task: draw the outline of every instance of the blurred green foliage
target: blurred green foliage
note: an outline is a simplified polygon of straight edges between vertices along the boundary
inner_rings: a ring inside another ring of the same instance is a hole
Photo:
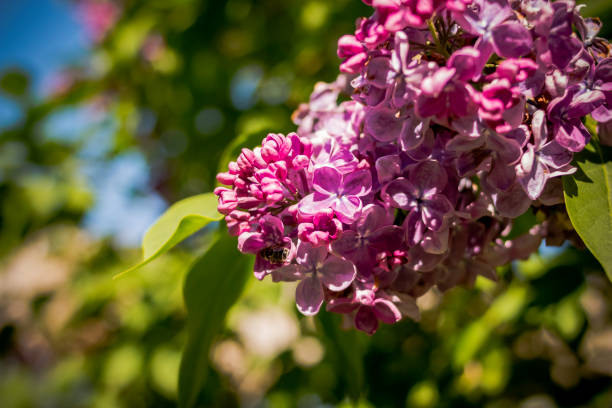
[[[138,261],[139,250],[118,246],[113,240],[93,238],[82,222],[97,200],[96,193],[84,170],[92,160],[103,164],[134,150],[144,155],[150,167],[150,186],[169,202],[213,189],[215,172],[245,144],[254,144],[268,131],[291,131],[290,113],[307,98],[316,80],[333,81],[337,72],[336,39],[353,30],[355,18],[370,12],[359,0],[238,0],[216,1],[174,0],[122,0],[120,19],[84,62],[66,69],[60,85],[43,102],[34,97],[27,75],[15,68],[0,75],[0,91],[21,108],[19,123],[0,130],[0,407],[161,407],[177,405],[177,383],[181,353],[187,341],[185,309],[182,298],[183,272],[212,239],[206,230],[144,268],[115,281],[110,278]],[[292,407],[351,406],[348,395],[360,395],[359,407],[612,407],[612,287],[595,260],[585,251],[568,249],[557,255],[536,256],[502,270],[499,284],[479,279],[475,289],[455,289],[443,295],[432,292],[422,299],[423,320],[382,328],[374,337],[336,329],[338,316],[325,315],[318,321],[298,315],[293,302],[294,287],[249,279],[240,301],[229,310],[227,326],[215,333],[209,373],[198,395],[199,407]],[[49,123],[60,114],[81,110],[96,118],[70,137],[55,134]],[[611,31],[609,1],[597,1],[588,8],[602,17],[608,38]]]

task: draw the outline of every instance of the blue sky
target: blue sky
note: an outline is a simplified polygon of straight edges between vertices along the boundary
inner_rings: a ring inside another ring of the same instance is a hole
[[[82,173],[86,174],[97,198],[95,204],[86,216],[84,226],[95,236],[112,236],[117,244],[124,246],[137,246],[145,230],[165,208],[166,204],[148,185],[149,168],[142,154],[137,151],[127,152],[110,161],[101,160],[102,155],[108,149],[113,131],[113,117],[97,118],[90,117],[87,109],[70,108],[59,112],[48,119],[45,124],[45,134],[49,137],[69,143],[76,143],[96,121],[110,122],[110,126],[102,126],[98,134],[90,138],[79,156],[83,163]],[[0,71],[12,67],[17,67],[29,73],[35,96],[42,98],[45,88],[57,72],[67,65],[86,62],[89,52],[89,40],[75,13],[74,4],[66,0],[0,0]],[[21,116],[19,105],[0,95],[0,128],[15,124]]]

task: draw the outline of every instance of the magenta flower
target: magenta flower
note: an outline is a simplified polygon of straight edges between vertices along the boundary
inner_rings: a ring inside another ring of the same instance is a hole
[[[296,289],[296,303],[299,311],[305,315],[313,315],[318,313],[324,299],[324,287],[333,292],[341,292],[350,286],[356,275],[355,267],[352,263],[329,253],[326,247],[314,247],[307,243],[300,243],[297,249],[296,264],[285,266],[274,271],[273,276],[274,281],[290,281],[301,280]]]
[[[530,199],[534,200],[538,198],[544,189],[546,183],[550,178],[575,172],[577,170],[569,164],[574,156],[571,152],[563,148],[556,140],[548,141],[548,128],[546,122],[546,116],[544,111],[538,110],[532,115],[532,129],[533,143],[529,143],[518,167],[519,172],[518,179]]]
[[[417,164],[411,170],[408,178],[400,177],[384,186],[381,195],[390,206],[407,211],[405,226],[407,242],[413,245],[420,244],[427,229],[434,231],[439,231],[445,227],[448,215],[453,211],[453,207],[446,196],[442,194],[448,180],[446,172],[438,162],[429,160]]]
[[[480,54],[478,61],[478,71],[481,71],[493,52],[504,58],[516,58],[526,55],[532,50],[533,40],[529,31],[519,22],[513,18],[514,14],[506,0],[474,0],[470,6],[463,12],[456,12],[452,14],[464,30],[478,37],[475,47],[479,50]]]
[[[301,241],[309,243],[314,246],[318,246],[327,244],[338,237],[342,231],[342,224],[338,219],[333,216],[333,209],[326,209],[315,214],[310,222],[301,222],[298,226],[298,237]]]
[[[553,124],[553,132],[555,140],[563,147],[573,152],[577,152],[583,149],[590,139],[590,134],[580,119],[590,113],[605,103],[605,97],[603,93],[597,90],[591,91],[582,91],[577,84],[567,89],[564,95],[553,100],[549,105],[547,109],[547,114],[548,118]]]
[[[241,252],[257,254],[255,262],[254,272],[257,279],[262,279],[273,270],[284,264],[289,263],[295,255],[295,247],[291,239],[285,235],[283,222],[277,217],[270,215],[264,215],[259,221],[255,231],[246,231],[241,233],[238,238],[238,248]],[[274,251],[279,251],[287,250],[287,255],[281,258],[280,262],[266,255],[266,249]]]
[[[474,108],[473,99],[474,90],[467,82],[479,73],[477,66],[480,52],[473,48],[467,47],[455,52],[450,58],[446,66],[438,69],[430,76],[424,79],[421,86],[421,93],[417,100],[416,111],[422,118],[434,116],[441,120],[451,116],[457,118],[466,116],[473,112]]]
[[[327,166],[323,166],[315,169],[313,179],[313,185],[314,193],[305,197],[299,202],[298,207],[300,213],[308,215],[313,215],[330,208],[334,211],[335,216],[341,221],[345,223],[351,223],[360,215],[363,205],[361,197],[365,196],[370,192],[372,184],[371,174],[369,170],[359,170],[352,173],[343,174],[335,168]]]
[[[403,243],[403,232],[400,227],[392,225],[392,218],[389,211],[378,205],[368,205],[364,209],[360,218],[353,224],[352,229],[343,231],[339,238],[331,244],[333,251],[352,261],[357,267],[360,273],[364,276],[368,276],[372,274],[372,269],[377,262],[377,255],[386,251],[392,251],[401,247]]]

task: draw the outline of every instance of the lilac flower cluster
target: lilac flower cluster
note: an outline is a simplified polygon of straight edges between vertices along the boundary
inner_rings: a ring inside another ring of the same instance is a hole
[[[609,42],[596,36],[602,24],[597,19],[583,18],[572,0],[362,0],[376,10],[371,17],[359,20],[354,34],[341,37],[337,45],[343,73],[334,84],[317,83],[309,103],[299,107],[293,118],[299,129],[288,136],[269,134],[256,150],[245,149],[217,180],[228,187],[218,187],[219,211],[225,214],[230,233],[238,236],[239,251],[256,254],[255,275],[259,280],[270,274],[274,281],[297,281],[296,306],[304,315],[316,315],[325,301],[327,310],[349,315],[357,329],[373,334],[381,322],[393,324],[405,316],[418,320],[416,300],[434,286],[443,291],[458,285],[472,285],[478,275],[496,280],[496,267],[536,252],[543,238],[560,245],[572,232],[559,226],[565,214],[560,176],[573,173],[572,156],[583,149],[591,137],[582,120],[590,114],[599,124],[603,144],[612,136],[612,62]],[[512,221],[529,210],[538,212],[539,222],[523,235],[516,236]],[[340,93],[349,93],[353,100],[337,103]]]

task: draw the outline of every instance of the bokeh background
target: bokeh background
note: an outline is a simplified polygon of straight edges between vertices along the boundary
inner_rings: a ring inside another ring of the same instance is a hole
[[[332,81],[337,74],[336,39],[353,30],[355,19],[371,12],[360,0],[81,0],[1,0],[0,5],[0,407],[175,407],[180,352],[186,340],[182,285],[185,271],[211,235],[206,230],[140,271],[114,281],[110,277],[139,261],[139,241],[146,228],[169,204],[187,196],[212,190],[221,156],[268,133],[293,131],[290,114],[308,96],[317,81]],[[501,269],[500,283],[478,280],[475,289],[455,289],[443,295],[434,291],[421,299],[422,320],[383,328],[373,337],[357,334],[349,345],[321,335],[321,322],[298,315],[293,302],[294,287],[250,279],[242,298],[230,311],[226,329],[218,335],[211,353],[211,372],[198,401],[202,407],[318,407],[351,406],[346,396],[354,378],[363,375],[365,387],[360,407],[482,407],[493,408],[612,407],[612,286],[595,260],[586,252],[566,247],[543,247],[539,255]],[[604,20],[604,38],[612,37],[612,3],[590,0],[584,12]],[[359,367],[346,366],[342,352],[357,356]],[[323,313],[323,325],[339,323]]]

